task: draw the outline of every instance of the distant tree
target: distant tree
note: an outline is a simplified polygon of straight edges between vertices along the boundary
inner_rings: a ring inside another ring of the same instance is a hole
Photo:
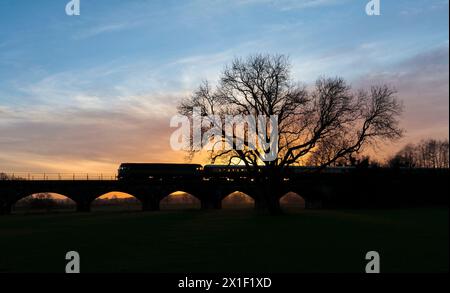
[[[43,210],[41,209],[50,210],[56,208],[58,204],[57,202],[50,194],[46,193],[42,193],[31,197],[30,198],[27,203],[28,203],[28,207],[33,210]]]
[[[255,55],[244,59],[235,59],[223,72],[218,85],[214,90],[207,81],[203,83],[193,95],[179,104],[178,110],[180,114],[191,115],[194,107],[200,108],[202,116],[216,115],[223,120],[226,115],[251,115],[257,120],[258,115],[263,114],[267,116],[274,115],[278,118],[278,148],[275,161],[264,161],[264,154],[270,150],[261,148],[252,149],[248,140],[237,137],[235,132],[230,136],[223,132],[220,138],[222,142],[234,145],[241,140],[245,147],[240,150],[224,150],[220,147],[210,150],[210,159],[213,164],[217,159],[230,163],[237,161],[245,165],[252,171],[254,166],[264,165],[264,176],[260,176],[261,196],[265,207],[274,212],[280,211],[277,191],[285,168],[290,165],[305,164],[310,157],[316,157],[316,166],[325,167],[362,150],[363,148],[381,140],[390,141],[402,137],[402,131],[399,127],[399,117],[402,111],[402,106],[395,96],[395,91],[386,85],[373,86],[367,90],[354,91],[342,78],[328,78],[322,77],[317,80],[314,88],[310,90],[291,79],[289,59],[282,55]],[[270,133],[270,125],[257,126],[264,127]],[[202,133],[208,132],[208,127],[203,127]],[[198,151],[190,148],[190,155]]]
[[[366,155],[365,155],[358,158],[353,158],[352,156],[351,165],[357,168],[377,168],[381,167],[381,163],[376,160],[372,159],[370,156]]]
[[[9,175],[6,173],[0,172],[0,180],[25,180],[25,178],[20,176],[15,175],[13,174],[14,175]]]
[[[449,140],[443,140],[427,139],[415,145],[409,144],[402,149],[393,157],[389,160],[388,165],[392,167],[423,168],[449,168]]]
[[[334,167],[341,167],[345,166],[361,168],[370,168],[381,167],[382,164],[376,160],[372,159],[369,155],[358,155],[350,154],[350,155],[340,158],[330,165]],[[319,151],[318,153],[316,153],[307,160],[307,166],[321,166],[323,159],[322,155]]]
[[[405,146],[405,147],[389,160],[388,165],[389,167],[394,168],[404,167],[409,168],[414,168],[417,164],[417,158],[416,147],[411,144],[409,144]]]

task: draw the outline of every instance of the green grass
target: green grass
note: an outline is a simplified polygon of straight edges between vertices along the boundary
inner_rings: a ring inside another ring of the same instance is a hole
[[[67,213],[42,215],[16,215],[0,217],[0,272],[63,272],[65,267],[65,252],[75,250],[81,254],[81,272],[330,272],[364,272],[366,252],[372,250],[380,252],[382,272],[449,272],[449,255],[448,208],[423,208],[399,210],[369,210],[341,211],[309,210],[278,216],[260,215],[251,210],[187,211],[171,211],[151,213],[135,212],[97,212],[89,214]]]

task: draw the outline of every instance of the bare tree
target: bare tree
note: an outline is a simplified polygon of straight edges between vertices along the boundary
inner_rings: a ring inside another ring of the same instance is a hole
[[[203,83],[191,97],[181,102],[178,109],[180,114],[191,115],[193,107],[201,108],[202,115],[216,115],[223,120],[226,115],[252,115],[257,119],[258,115],[275,115],[278,119],[278,147],[276,159],[272,161],[264,161],[264,155],[269,149],[253,148],[248,139],[237,137],[234,132],[231,138],[223,132],[221,140],[235,144],[241,139],[245,147],[240,150],[224,150],[220,148],[210,150],[210,161],[222,160],[244,164],[251,170],[256,166],[264,165],[264,174],[261,178],[263,187],[261,192],[267,207],[272,210],[278,210],[277,184],[286,167],[292,165],[304,164],[312,157],[316,157],[316,165],[324,167],[334,163],[340,159],[362,150],[362,148],[381,140],[394,140],[402,136],[398,118],[402,111],[402,106],[395,96],[395,91],[385,85],[374,86],[367,90],[354,91],[342,78],[326,78],[322,77],[317,80],[314,88],[310,89],[291,79],[289,59],[282,55],[256,55],[243,59],[236,59],[224,70],[216,88],[212,89],[208,82]],[[265,124],[269,133],[272,126]],[[203,127],[202,132],[208,131],[208,127]],[[191,149],[193,155],[196,150]]]
[[[423,168],[449,168],[449,144],[448,140],[427,139],[415,145],[409,144],[399,151],[394,157],[390,159],[388,164],[392,167]]]
[[[413,168],[417,166],[418,165],[418,161],[417,150],[414,145],[410,144],[408,144],[399,152],[393,157],[389,160],[388,165],[389,167],[393,168],[402,167]]]

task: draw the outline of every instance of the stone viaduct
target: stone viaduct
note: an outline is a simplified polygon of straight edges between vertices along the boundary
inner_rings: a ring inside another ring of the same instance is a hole
[[[279,199],[288,192],[295,192],[305,200],[306,207],[323,208],[391,208],[409,206],[438,205],[448,205],[448,189],[449,169],[412,170],[404,171],[380,168],[372,170],[368,169],[359,170],[350,174],[327,174],[319,173],[303,174],[286,180],[276,195]],[[76,203],[78,212],[89,212],[91,204],[95,199],[109,192],[124,192],[136,197],[142,204],[143,211],[154,211],[159,210],[160,201],[165,197],[176,191],[184,191],[198,198],[203,209],[219,209],[223,199],[231,193],[237,191],[243,192],[254,199],[256,209],[261,204],[257,183],[250,180],[215,180],[201,178],[197,179],[188,179],[145,181],[97,180],[0,180],[0,214],[10,214],[15,203],[21,199],[33,194],[44,193],[58,193],[71,199]]]

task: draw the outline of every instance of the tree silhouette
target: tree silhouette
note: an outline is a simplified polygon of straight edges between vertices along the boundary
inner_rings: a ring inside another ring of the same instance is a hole
[[[409,168],[449,168],[449,140],[426,139],[417,144],[408,144],[389,160],[388,165],[394,168],[402,167]]]
[[[191,97],[182,101],[178,107],[179,114],[192,115],[194,107],[201,108],[201,116],[215,115],[223,121],[227,115],[250,115],[257,119],[258,115],[275,115],[278,119],[278,147],[275,161],[264,161],[264,154],[270,150],[253,147],[246,136],[238,137],[236,129],[231,136],[223,131],[219,141],[231,143],[235,147],[239,141],[245,146],[241,149],[224,150],[219,144],[209,152],[212,164],[217,160],[245,164],[251,170],[256,170],[255,166],[264,166],[260,184],[263,206],[274,212],[279,210],[277,187],[287,166],[303,164],[312,157],[316,157],[316,166],[325,167],[340,159],[360,151],[364,147],[381,140],[394,140],[402,137],[402,131],[399,127],[399,117],[402,111],[402,106],[395,96],[395,91],[386,85],[374,86],[367,90],[353,91],[343,78],[319,78],[316,82],[314,88],[309,89],[291,78],[291,68],[288,58],[282,55],[254,55],[244,59],[237,58],[225,68],[217,86],[213,89],[206,80]],[[274,128],[267,123],[261,127],[267,127],[267,134]],[[201,132],[205,133],[211,127],[203,126]],[[194,154],[199,150],[191,148],[188,153]],[[248,133],[249,127],[245,126],[244,133]]]

